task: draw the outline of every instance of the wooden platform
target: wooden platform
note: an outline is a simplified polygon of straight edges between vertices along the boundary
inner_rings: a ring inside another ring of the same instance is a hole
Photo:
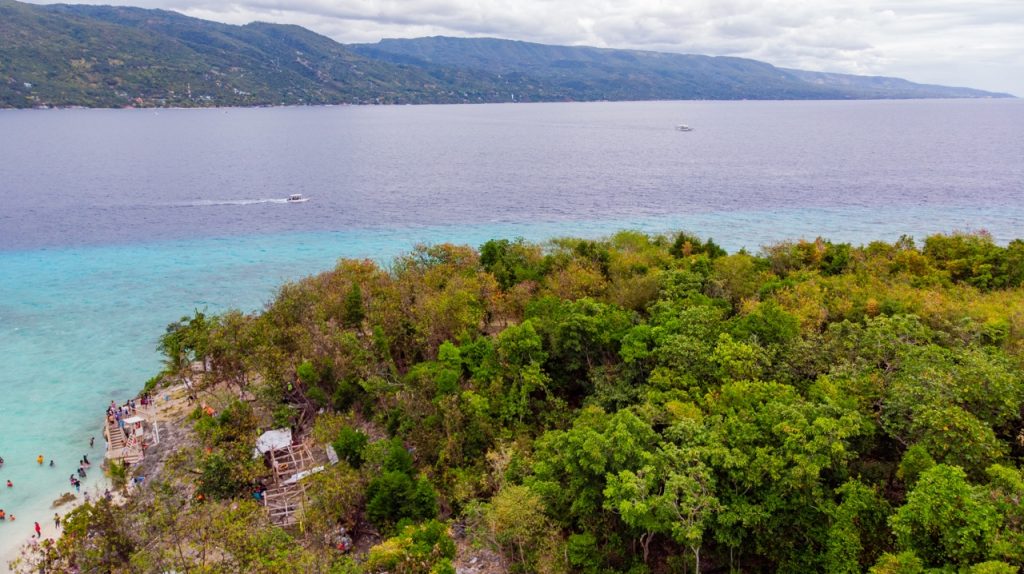
[[[309,445],[305,443],[269,452],[272,472],[272,480],[265,494],[263,501],[272,523],[279,526],[290,526],[297,523],[296,512],[301,509],[305,501],[306,488],[302,480],[287,482],[298,473],[311,469],[320,463],[313,454]]]
[[[296,512],[303,507],[305,500],[305,487],[301,480],[291,484],[269,488],[265,494],[264,502],[270,519],[273,524],[284,527],[291,526],[297,523]]]
[[[304,443],[297,445],[291,445],[287,448],[270,451],[270,462],[273,474],[273,484],[280,484],[286,481],[299,472],[313,467],[317,463],[309,446]]]

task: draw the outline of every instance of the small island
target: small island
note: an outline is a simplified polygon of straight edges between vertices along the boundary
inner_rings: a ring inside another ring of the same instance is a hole
[[[30,546],[12,566],[16,572],[505,573],[847,572],[1011,574],[1024,565],[1024,240],[998,245],[985,233],[961,233],[856,246],[822,239],[788,242],[732,253],[691,233],[655,235],[624,231],[602,240],[562,238],[541,244],[496,238],[476,248],[448,244],[420,246],[384,267],[367,260],[340,260],[334,270],[284,285],[261,313],[193,314],[169,326],[159,341],[166,367],[140,390],[143,400],[105,422],[114,437],[125,413],[137,426],[106,466],[116,486],[132,494],[85,502],[63,517],[63,536]]]

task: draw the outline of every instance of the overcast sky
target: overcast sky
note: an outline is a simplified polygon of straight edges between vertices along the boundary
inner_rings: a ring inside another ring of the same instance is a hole
[[[856,0],[238,0],[89,0],[89,3],[121,4],[177,10],[189,15],[234,24],[262,21],[299,24],[344,43],[373,42],[385,37],[415,37],[431,35],[486,36],[549,43],[749,57],[781,66],[820,71],[899,76],[917,82],[972,87],[1024,95],[1024,0],[908,0],[892,1]]]

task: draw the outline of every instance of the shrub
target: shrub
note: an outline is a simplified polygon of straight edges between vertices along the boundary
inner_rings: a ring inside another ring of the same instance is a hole
[[[456,574],[451,562],[455,555],[455,544],[448,534],[446,525],[436,520],[432,520],[420,525],[408,525],[402,528],[397,535],[370,549],[365,565],[368,572],[393,572],[407,574]]]
[[[347,462],[354,468],[360,468],[364,459],[364,453],[368,443],[368,436],[364,433],[346,426],[340,432],[337,439],[332,444],[332,446],[339,457]]]
[[[438,510],[436,493],[428,480],[422,478],[415,480],[407,474],[399,471],[388,471],[371,481],[366,490],[367,500],[366,510],[368,518],[376,525],[383,528],[397,523],[403,519],[419,520],[436,517]]]
[[[273,411],[272,417],[275,428],[290,427],[293,423],[298,414],[297,410],[294,406],[288,405],[281,405]]]
[[[240,481],[236,480],[230,461],[221,453],[213,453],[203,460],[201,466],[201,476],[199,482],[199,492],[207,497],[217,499],[228,499],[238,494],[246,485]]]

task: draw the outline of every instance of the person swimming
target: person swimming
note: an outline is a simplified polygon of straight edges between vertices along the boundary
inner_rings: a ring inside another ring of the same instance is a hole
[[[55,466],[55,462],[51,459],[49,465],[51,468]]]
[[[44,458],[42,454],[41,454],[37,457],[37,461],[39,465],[42,465],[44,462]]]

